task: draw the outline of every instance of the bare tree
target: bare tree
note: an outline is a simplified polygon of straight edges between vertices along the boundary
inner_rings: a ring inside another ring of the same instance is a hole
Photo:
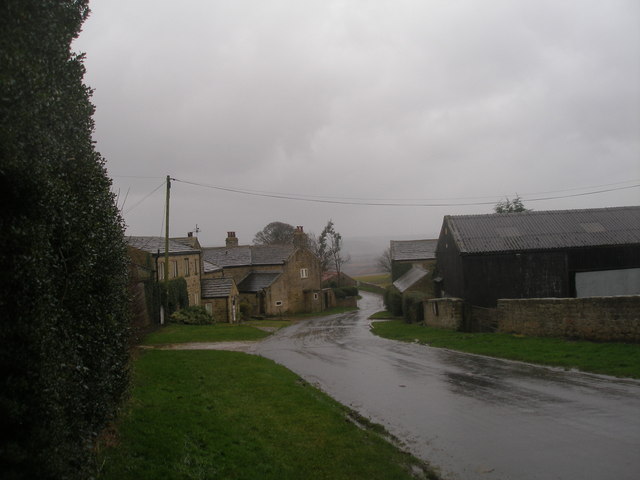
[[[342,270],[342,266],[350,261],[350,256],[342,254],[342,238],[340,233],[336,232],[332,220],[329,220],[318,239],[317,253],[321,261],[323,271],[327,271],[331,265],[334,267],[339,279]]]
[[[392,262],[391,251],[390,247],[387,247],[382,254],[377,260],[377,266],[383,271],[389,274],[393,273],[392,272]]]

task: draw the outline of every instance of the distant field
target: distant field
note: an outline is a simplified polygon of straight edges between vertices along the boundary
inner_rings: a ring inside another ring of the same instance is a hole
[[[381,286],[383,287],[388,286],[391,282],[391,278],[389,274],[376,274],[374,275],[368,275],[353,277],[357,280],[363,282]]]

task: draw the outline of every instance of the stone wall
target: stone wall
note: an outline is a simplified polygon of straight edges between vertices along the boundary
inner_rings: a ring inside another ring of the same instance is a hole
[[[461,330],[463,326],[464,320],[465,303],[462,299],[456,298],[440,298],[436,299],[431,299],[423,302],[424,308],[424,324],[431,327],[444,328],[454,330]]]
[[[501,332],[538,336],[566,337],[600,341],[640,342],[640,296],[621,296],[617,297],[604,297],[548,299],[502,299],[498,301],[498,327]]]

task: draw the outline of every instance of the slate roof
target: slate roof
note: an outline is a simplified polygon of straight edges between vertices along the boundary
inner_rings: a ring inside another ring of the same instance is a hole
[[[205,279],[201,281],[201,294],[202,298],[225,298],[231,295],[234,282],[232,278],[217,278],[215,279]]]
[[[411,269],[395,281],[393,284],[402,294],[404,292],[416,283],[427,275],[429,271],[419,266],[414,265]]]
[[[281,274],[277,272],[255,272],[248,275],[238,284],[238,290],[241,292],[257,292],[270,286]]]
[[[207,261],[203,261],[203,273],[206,273],[204,274],[220,271],[222,268],[219,266],[211,263]]]
[[[390,249],[392,261],[414,261],[432,259],[436,259],[436,248],[438,240],[436,239],[424,239],[420,240],[398,241],[391,240],[390,244]]]
[[[259,265],[282,265],[289,258],[296,248],[292,245],[252,246],[222,247],[210,247],[202,249],[203,256],[206,261],[224,268],[225,267],[254,266]]]
[[[461,253],[494,253],[516,251],[534,251],[599,246],[640,245],[640,206],[576,210],[539,211],[501,214],[454,216],[446,216],[444,222],[449,228]]]
[[[165,251],[165,237],[141,236],[130,236],[126,238],[127,245],[153,254],[157,254],[159,250],[162,256]],[[186,244],[178,242],[172,239],[169,239],[169,253],[174,255],[181,254],[195,254],[199,253],[199,250],[193,248]]]

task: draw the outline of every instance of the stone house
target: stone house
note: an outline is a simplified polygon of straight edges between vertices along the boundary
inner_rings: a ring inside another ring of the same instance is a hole
[[[205,279],[216,278],[232,279],[237,286],[241,301],[249,304],[253,315],[265,315],[270,316],[293,313],[302,313],[323,311],[323,304],[321,290],[321,269],[319,259],[306,246],[306,237],[301,226],[297,227],[294,237],[294,243],[287,245],[239,245],[239,241],[234,232],[228,232],[225,247],[206,247],[202,249],[204,274]]]
[[[189,305],[199,305],[201,297],[201,285],[200,281],[201,269],[201,252],[196,238],[192,246],[183,239],[169,239],[168,268],[169,280],[181,277],[186,280]],[[165,277],[165,237],[141,236],[129,236],[127,242],[131,258],[137,264],[142,265],[148,270],[149,274],[155,276],[155,280],[159,282],[163,281]]]
[[[436,265],[436,248],[438,241],[437,239],[419,239],[421,240],[393,241],[390,242],[390,250],[392,269],[392,281],[394,286],[402,293],[410,291],[417,291],[425,293],[430,296],[434,296],[433,277]]]
[[[239,322],[239,292],[237,286],[232,278],[206,278],[201,281],[202,297],[202,304],[205,308],[207,312],[211,314],[216,321],[235,323]]]

